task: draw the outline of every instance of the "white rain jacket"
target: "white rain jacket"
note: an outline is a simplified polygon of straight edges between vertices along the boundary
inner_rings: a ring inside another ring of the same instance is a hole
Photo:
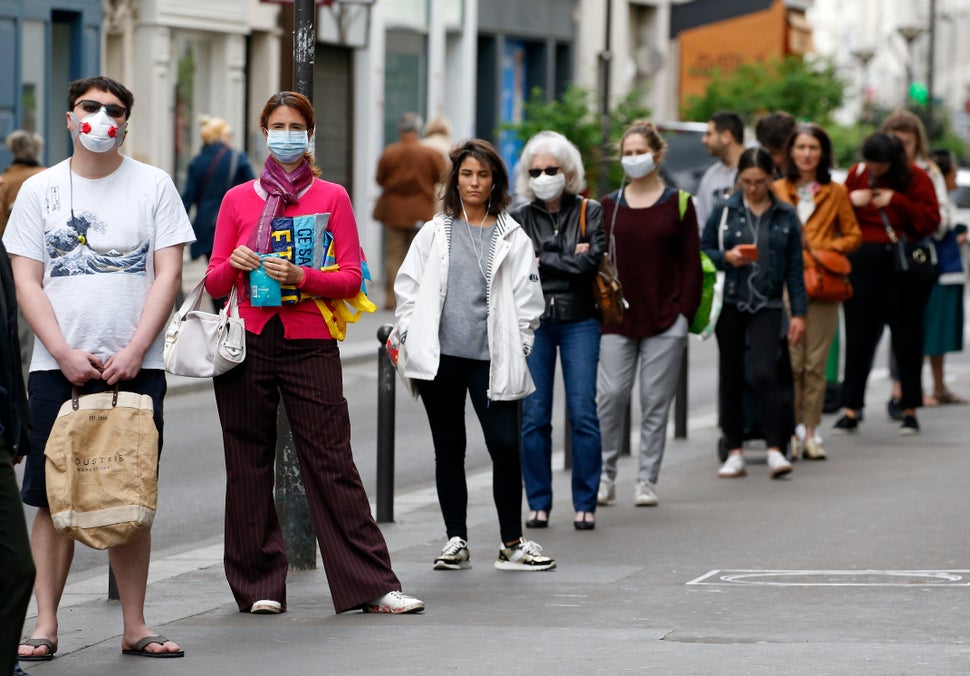
[[[521,399],[535,390],[526,361],[544,305],[532,241],[505,211],[499,215],[486,270],[487,331],[490,358],[489,399],[497,401]],[[452,217],[439,213],[418,232],[399,270],[394,286],[397,303],[395,333],[406,338],[399,347],[398,371],[404,379],[434,380],[440,361],[439,324],[447,288]],[[409,382],[414,395],[417,389]]]

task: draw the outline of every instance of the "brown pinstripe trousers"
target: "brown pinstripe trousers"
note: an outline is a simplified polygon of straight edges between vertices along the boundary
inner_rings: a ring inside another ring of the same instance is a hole
[[[223,431],[227,478],[224,564],[227,578],[241,612],[259,600],[275,600],[286,606],[287,557],[273,498],[277,411],[281,395],[290,422],[310,509],[313,528],[319,543],[335,610],[341,613],[402,586],[393,572],[384,537],[371,515],[369,503],[352,456],[348,407],[343,392],[341,364],[335,339],[284,339],[282,321],[274,317],[259,335],[247,333],[247,356],[244,364],[214,379],[216,401]]]

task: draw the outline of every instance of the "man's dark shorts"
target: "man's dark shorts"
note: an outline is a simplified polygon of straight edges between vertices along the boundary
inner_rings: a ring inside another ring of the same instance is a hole
[[[54,422],[63,403],[72,398],[72,386],[60,370],[30,372],[28,379],[28,410],[31,427],[30,434],[31,449],[24,461],[25,465],[21,496],[25,504],[37,507],[49,508],[46,491],[46,458],[44,450]],[[167,388],[165,372],[159,369],[144,369],[132,380],[119,383],[119,389],[151,396],[154,405],[153,418],[159,433],[159,452],[161,452],[163,431],[163,401]],[[91,394],[111,389],[104,380],[92,380],[81,387],[81,394]]]

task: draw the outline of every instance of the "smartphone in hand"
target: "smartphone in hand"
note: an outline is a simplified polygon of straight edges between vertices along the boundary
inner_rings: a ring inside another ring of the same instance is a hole
[[[740,254],[746,257],[751,260],[758,261],[758,250],[756,244],[739,244],[736,248]]]

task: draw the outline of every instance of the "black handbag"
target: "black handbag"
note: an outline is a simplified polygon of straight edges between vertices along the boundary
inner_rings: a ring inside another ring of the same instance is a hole
[[[935,251],[931,244],[912,243],[904,233],[900,238],[892,227],[884,210],[880,209],[880,213],[888,236],[892,244],[893,264],[895,272],[901,275],[905,275],[915,283],[931,286],[936,282],[938,270]]]

